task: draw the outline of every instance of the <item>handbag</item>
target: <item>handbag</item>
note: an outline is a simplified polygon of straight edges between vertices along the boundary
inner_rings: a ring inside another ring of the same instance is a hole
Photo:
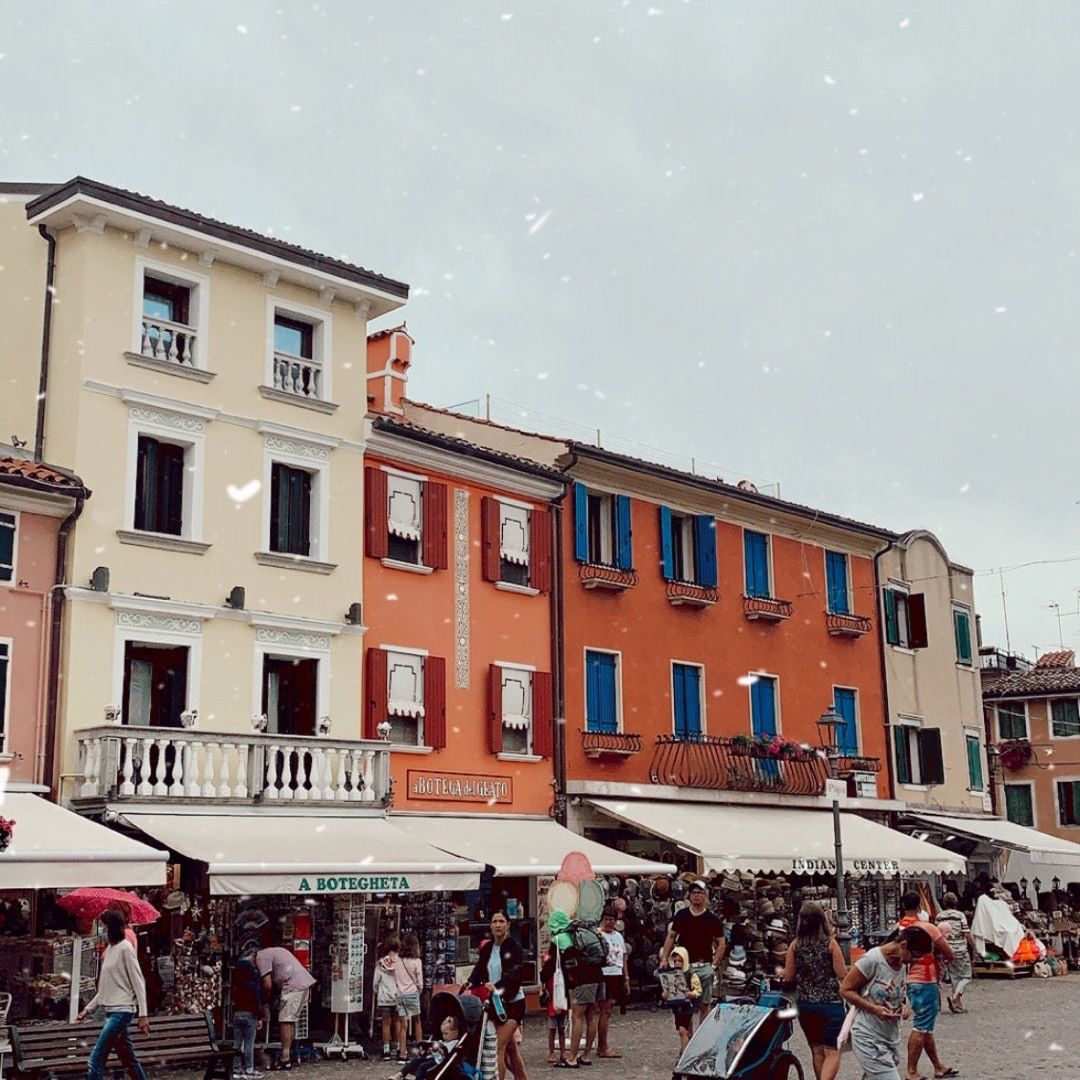
[[[556,947],[556,954],[557,964],[552,983],[552,1005],[556,1012],[566,1012],[569,1008],[564,975],[561,966],[561,961],[558,949]]]
[[[466,992],[484,1002],[487,1002],[491,994],[490,990],[486,984],[479,984],[481,985],[467,987]],[[480,950],[489,942],[485,940],[480,943]]]

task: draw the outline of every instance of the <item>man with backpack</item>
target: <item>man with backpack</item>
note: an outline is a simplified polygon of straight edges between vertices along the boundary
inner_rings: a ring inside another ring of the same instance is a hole
[[[560,953],[560,963],[571,1006],[570,1052],[574,1062],[570,1067],[592,1066],[591,1054],[597,1035],[599,1017],[598,1006],[603,994],[603,980],[602,971],[607,955],[606,945],[594,928],[578,922],[571,922],[563,912],[553,912],[548,923]],[[579,1052],[583,1034],[585,1041],[584,1049]]]
[[[713,999],[714,969],[721,965],[726,949],[723,921],[708,908],[708,891],[704,881],[696,880],[691,885],[688,893],[689,907],[677,912],[671,923],[660,954],[661,966],[666,965],[672,949],[677,944],[688,951],[691,972],[701,980],[702,992],[699,1002],[699,1017],[703,1020],[710,1010]]]

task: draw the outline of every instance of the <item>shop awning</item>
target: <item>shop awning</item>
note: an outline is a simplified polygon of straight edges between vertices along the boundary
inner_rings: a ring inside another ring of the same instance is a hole
[[[555,875],[565,856],[572,851],[586,854],[595,873],[644,875],[677,872],[673,865],[639,859],[583,837],[551,820],[486,817],[421,816],[402,815],[393,817],[394,824],[414,837],[421,837],[452,854],[493,866],[496,877]]]
[[[332,816],[316,812],[300,815],[275,814],[257,810],[244,814],[199,815],[126,813],[122,819],[176,852],[207,864],[212,895],[326,894],[335,893],[394,893],[478,889],[482,864],[458,859],[393,826],[386,818],[355,815]]]
[[[610,817],[654,835],[661,836],[702,857],[705,870],[796,873],[828,873],[834,871],[833,819],[829,811],[638,800],[590,799],[590,804]],[[841,814],[844,870],[855,875],[925,874],[939,872],[960,873],[965,869],[965,858],[854,814]]]
[[[0,815],[15,822],[12,840],[8,848],[0,853],[0,889],[73,888],[83,886],[154,886],[165,884],[167,852],[154,849],[103,825],[90,820],[32,793],[8,791],[0,794]]]
[[[1026,853],[1032,864],[1080,867],[1080,845],[1003,819],[989,817],[969,818],[956,816],[920,813],[912,816],[939,832],[972,838],[1014,851]]]

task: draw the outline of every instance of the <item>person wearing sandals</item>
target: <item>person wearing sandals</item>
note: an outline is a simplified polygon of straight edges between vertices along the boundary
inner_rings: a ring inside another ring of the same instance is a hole
[[[954,954],[954,959],[946,967],[952,990],[946,999],[950,1011],[954,1013],[967,1013],[963,1003],[963,994],[973,979],[972,960],[975,946],[967,918],[959,908],[959,902],[955,893],[947,892],[943,898],[944,908],[938,915],[935,922],[942,931]]]
[[[486,987],[489,1002],[493,996],[499,996],[501,1002],[494,1007],[497,1041],[498,1079],[505,1080],[507,1071],[512,1072],[516,1080],[527,1080],[524,1062],[514,1036],[524,1019],[526,1004],[524,993],[521,989],[521,967],[523,956],[522,948],[509,933],[510,923],[505,911],[499,909],[492,913],[490,924],[492,937],[481,945],[477,961],[467,981],[467,985],[472,988]]]
[[[281,1043],[281,1057],[273,1069],[289,1071],[292,1067],[291,1053],[297,1021],[309,999],[311,987],[317,982],[291,951],[280,945],[259,950],[254,958],[258,973],[263,982],[264,1000],[269,1000],[274,988],[278,989],[280,996],[278,1019]]]
[[[786,983],[795,982],[799,1023],[811,1049],[815,1080],[835,1080],[840,1064],[838,1040],[846,1011],[840,996],[840,984],[847,974],[844,958],[824,908],[816,902],[805,901],[799,911],[796,936],[787,949],[784,967],[779,977]]]

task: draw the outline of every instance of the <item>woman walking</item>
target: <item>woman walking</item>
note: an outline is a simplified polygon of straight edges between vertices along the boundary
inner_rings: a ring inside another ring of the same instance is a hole
[[[898,931],[896,937],[882,946],[872,949],[853,964],[841,986],[841,997],[856,1009],[850,1028],[852,1048],[865,1076],[877,1080],[900,1080],[901,1036],[900,1020],[911,1013],[906,1003],[906,967],[909,962],[933,952],[933,941],[926,931],[915,925]]]
[[[799,1023],[811,1049],[816,1080],[835,1080],[840,1064],[840,1052],[837,1044],[846,1011],[840,996],[840,984],[848,973],[843,956],[824,908],[817,903],[809,901],[802,904],[799,912],[796,936],[788,947],[781,979],[796,986]]]
[[[500,1020],[496,1011],[498,1067],[498,1080],[505,1080],[508,1069],[517,1080],[527,1080],[523,1058],[514,1037],[524,1018],[526,1004],[521,985],[520,969],[523,957],[522,949],[509,932],[510,923],[506,913],[500,909],[492,914],[490,925],[492,937],[481,945],[477,962],[467,981],[469,987],[486,987],[490,996],[500,996],[504,1018]]]
[[[125,937],[125,919],[118,910],[106,910],[101,917],[107,933],[108,944],[101,965],[97,992],[76,1018],[81,1024],[99,1004],[106,1010],[105,1023],[88,1060],[87,1080],[104,1080],[106,1060],[114,1048],[129,1075],[137,1080],[147,1080],[145,1072],[135,1053],[129,1031],[131,1020],[137,1016],[138,1030],[145,1035],[150,1031],[147,1009],[145,984],[133,946]]]

